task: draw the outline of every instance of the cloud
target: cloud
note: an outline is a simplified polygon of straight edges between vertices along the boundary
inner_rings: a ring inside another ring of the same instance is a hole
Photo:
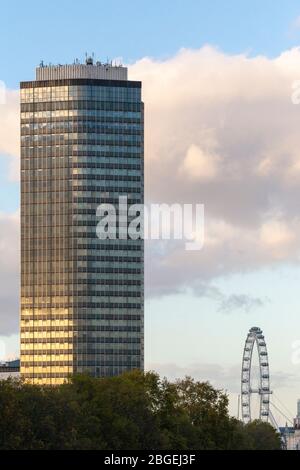
[[[299,130],[300,106],[292,104],[293,83],[300,78],[300,48],[294,48],[272,59],[263,56],[249,57],[245,54],[229,55],[209,46],[196,50],[182,49],[174,56],[162,61],[145,58],[128,67],[130,79],[143,80],[143,98],[145,102],[145,155],[146,201],[166,203],[203,203],[205,207],[205,247],[199,252],[185,252],[184,241],[146,241],[146,286],[148,295],[163,295],[190,289],[197,295],[211,296],[214,279],[236,273],[253,271],[286,263],[299,263],[300,217],[299,212],[300,186],[300,135]],[[11,176],[17,174],[19,147],[19,115],[18,92],[8,90],[6,105],[0,105],[0,153],[11,156]],[[242,308],[247,311],[260,306],[261,299],[249,299],[247,293],[238,293],[230,298],[223,298],[222,293],[217,305],[225,311],[229,308]],[[1,264],[1,275],[6,283],[5,266]],[[5,244],[16,243],[8,237]],[[10,308],[6,299],[6,310]]]
[[[209,381],[213,386],[226,389],[231,392],[237,392],[240,388],[240,365],[235,365],[227,368],[213,363],[195,363],[183,366],[173,363],[149,363],[146,367],[147,370],[153,370],[159,373],[161,376],[166,377],[170,380],[175,380],[179,378],[183,378],[186,376],[190,376],[199,381]]]
[[[254,309],[258,307],[262,307],[264,305],[264,301],[259,298],[253,297],[243,294],[233,294],[224,299],[220,304],[219,311],[229,313],[235,310],[239,309],[243,310],[247,313]]]
[[[181,173],[183,178],[187,177],[189,179],[199,181],[208,181],[212,180],[217,177],[219,171],[219,167],[218,169],[220,159],[219,156],[212,153],[203,151],[199,146],[192,144],[188,149],[184,158],[182,165],[179,169],[179,173]]]
[[[2,336],[14,334],[18,329],[19,307],[19,214],[0,214],[0,258],[1,262],[0,269],[0,331]]]
[[[194,363],[183,366],[175,363],[150,363],[146,365],[146,370],[153,370],[159,373],[161,376],[166,377],[170,380],[174,380],[190,376],[199,381],[208,381],[214,386],[220,389],[224,389],[231,393],[240,393],[241,381],[241,364],[237,363],[231,366],[226,367],[213,363]],[[276,370],[271,372],[270,381],[272,390],[277,390],[299,384],[299,377],[295,374]],[[253,376],[253,381],[257,380],[259,373],[258,368],[254,365],[252,374]]]
[[[2,155],[10,157],[10,171],[8,177],[10,180],[17,181],[19,180],[19,155],[20,151],[19,128],[19,93],[18,91],[6,89],[4,96],[4,102],[0,104],[0,159]]]
[[[212,283],[203,283],[195,281],[191,283],[188,289],[189,292],[196,296],[209,298],[210,300],[215,301],[218,307],[217,310],[222,313],[226,313],[227,314],[239,310],[249,313],[253,310],[264,306],[269,300],[268,298],[264,298],[264,299],[245,294],[236,294],[226,295],[222,290],[217,287]]]
[[[18,331],[19,319],[19,259],[20,255],[19,250],[20,243],[19,236],[19,212],[10,214],[0,212],[0,320],[0,334],[3,336],[10,336]],[[9,171],[6,176],[8,181],[19,181],[19,161],[20,147],[19,128],[20,124],[19,105],[19,91],[6,89],[0,104],[0,158],[9,158]]]
[[[199,283],[210,283],[213,279],[236,273],[251,271],[284,263],[299,263],[300,218],[298,201],[300,196],[300,135],[299,130],[300,106],[294,105],[291,99],[294,81],[300,78],[300,48],[294,48],[273,59],[261,56],[229,55],[209,46],[196,50],[181,49],[175,56],[163,61],[145,58],[132,65],[129,71],[130,79],[142,79],[145,105],[146,200],[164,203],[203,203],[205,207],[205,241],[203,251],[187,253],[182,242],[146,242],[146,281],[149,294],[161,294],[177,292]]]

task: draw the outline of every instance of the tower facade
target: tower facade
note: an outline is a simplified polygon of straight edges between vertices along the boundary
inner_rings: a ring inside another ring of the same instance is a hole
[[[143,240],[129,238],[99,239],[95,230],[99,220],[96,215],[97,207],[104,203],[118,206],[120,196],[126,196],[128,205],[143,203],[144,195],[143,104],[141,100],[141,82],[128,80],[126,67],[95,63],[89,58],[85,64],[50,66],[41,65],[36,71],[36,81],[21,82],[21,347],[21,375],[29,382],[54,385],[62,383],[73,373],[87,372],[95,376],[117,375],[126,370],[143,367],[144,349],[144,249]]]

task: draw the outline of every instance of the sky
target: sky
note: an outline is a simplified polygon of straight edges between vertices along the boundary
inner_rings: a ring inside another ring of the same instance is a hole
[[[89,1],[54,1],[42,7],[41,2],[29,1],[23,3],[12,1],[1,5],[0,53],[0,79],[7,86],[6,103],[0,106],[0,283],[0,351],[11,357],[18,354],[19,178],[18,174],[19,148],[18,82],[34,78],[34,69],[42,59],[47,63],[71,63],[76,57],[83,60],[87,51],[101,60],[119,59],[129,67],[129,78],[143,80],[143,97],[146,107],[146,126],[145,157],[147,202],[203,203],[205,207],[205,241],[203,250],[190,254],[179,244],[146,242],[146,367],[172,378],[190,374],[227,390],[230,396],[230,411],[236,415],[243,344],[250,326],[260,326],[264,331],[269,351],[274,404],[278,398],[284,405],[289,418],[295,414],[297,400],[300,396],[299,240],[300,236],[299,200],[300,184],[300,107],[292,103],[293,83],[300,78],[300,2],[215,0]],[[275,418],[282,424],[286,420],[280,415]]]

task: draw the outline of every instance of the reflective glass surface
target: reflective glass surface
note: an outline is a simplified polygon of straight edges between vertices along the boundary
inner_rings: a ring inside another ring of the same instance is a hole
[[[101,81],[96,85],[79,85],[60,85],[56,82],[24,82],[21,86],[21,375],[34,383],[61,384],[71,373],[88,372],[95,376],[115,375],[133,368],[143,368],[144,348],[143,340],[144,290],[144,249],[142,240],[99,240],[96,235],[96,208],[101,203],[117,204],[119,195],[128,195],[128,204],[144,202],[143,109],[140,86],[130,86],[131,82],[120,81],[118,85],[109,86]]]

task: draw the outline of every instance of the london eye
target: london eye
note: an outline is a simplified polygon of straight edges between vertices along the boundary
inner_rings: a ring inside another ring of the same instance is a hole
[[[253,418],[253,411],[251,405],[253,396],[256,395],[259,397],[259,414],[258,418],[262,421],[269,422],[270,410],[270,386],[269,363],[266,342],[262,330],[257,327],[252,327],[249,331],[245,343],[243,354],[241,378],[241,399],[242,419],[244,423],[249,423]],[[259,376],[257,386],[252,386],[253,366],[253,355],[255,349],[258,355],[258,364]]]

